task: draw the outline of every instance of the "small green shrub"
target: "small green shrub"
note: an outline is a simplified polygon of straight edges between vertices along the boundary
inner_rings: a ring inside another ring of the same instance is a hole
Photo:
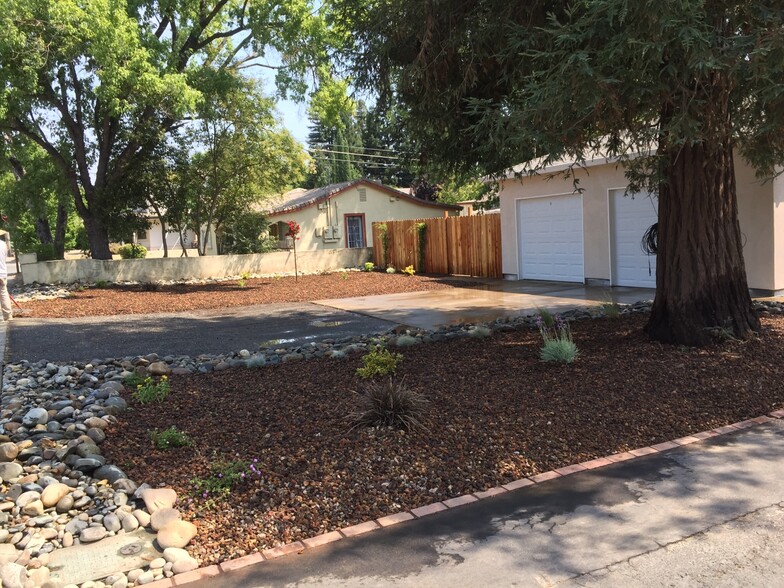
[[[122,379],[122,383],[126,386],[130,388],[135,388],[139,385],[144,384],[144,378],[137,373],[132,373],[132,374]]]
[[[37,261],[48,261],[56,259],[56,255],[54,245],[50,243],[45,244],[37,244],[35,247],[35,252],[37,256]]]
[[[540,352],[540,357],[543,361],[563,363],[572,363],[576,358],[579,352],[577,346],[572,340],[562,339],[553,339],[545,342]]]
[[[150,437],[154,446],[158,449],[163,450],[188,446],[192,445],[192,441],[186,433],[178,430],[174,425],[162,431],[154,430],[149,432]]]
[[[247,281],[248,280],[251,278],[251,273],[246,271],[247,272],[243,272],[240,276],[240,279],[243,280]]]
[[[122,259],[142,259],[146,257],[147,253],[146,247],[133,243],[129,243],[119,247],[118,253]]]
[[[364,393],[360,395],[360,407],[356,412],[350,415],[352,429],[364,426],[375,427],[392,427],[409,431],[415,428],[424,428],[423,419],[427,401],[423,395],[405,386],[403,381],[396,383],[390,378],[386,383],[369,383]]]
[[[248,358],[245,362],[246,367],[250,369],[255,369],[263,367],[267,364],[266,359],[263,355],[258,355],[260,356],[255,356]]]
[[[483,326],[476,326],[468,331],[468,335],[474,338],[478,338],[480,339],[489,337],[492,333],[491,329],[487,327]]]
[[[407,275],[412,276],[415,274],[415,270],[413,265],[409,265],[404,268],[401,272]]]
[[[250,472],[256,472],[255,466],[246,461],[237,460],[228,462],[224,461],[219,461],[213,464],[210,470],[210,474],[204,478],[194,478],[190,481],[198,495],[205,499],[224,498],[228,496],[236,484],[247,477]]]
[[[621,311],[620,305],[610,300],[609,301],[603,302],[600,306],[602,313],[605,317],[614,319],[620,317]]]
[[[736,340],[733,324],[731,318],[727,321],[725,321],[723,325],[710,327],[705,327],[705,331],[716,341],[721,343],[724,342]]]
[[[419,343],[419,340],[411,335],[404,334],[397,337],[396,342],[396,346],[401,347],[410,347],[415,345]]]
[[[103,280],[99,280],[94,283],[94,287],[98,289],[104,289],[109,287],[110,286],[110,282]]]
[[[370,272],[374,271],[375,267],[374,263],[369,261],[364,264],[363,269],[362,271],[369,272]]]
[[[390,266],[386,268],[386,273],[390,274],[394,274],[396,273],[396,269],[392,266]]]
[[[241,279],[237,281],[237,286],[240,288],[245,288],[246,286],[246,281],[245,279]]]
[[[342,271],[341,273],[341,277],[343,280],[347,280],[348,278],[348,274],[346,271]]]
[[[154,402],[158,403],[163,402],[170,392],[168,377],[164,375],[157,382],[151,377],[146,377],[142,383],[137,385],[133,397],[141,404],[146,404]]]
[[[543,345],[540,351],[540,357],[543,361],[563,363],[572,363],[578,355],[578,349],[572,338],[570,327],[560,316],[555,316],[555,326],[550,328],[546,327],[543,321],[540,324],[540,330],[543,340]]]
[[[363,366],[356,370],[357,375],[365,379],[371,379],[378,376],[387,376],[395,373],[399,363],[403,360],[403,355],[396,353],[392,353],[388,350],[377,345],[368,353],[362,357]]]

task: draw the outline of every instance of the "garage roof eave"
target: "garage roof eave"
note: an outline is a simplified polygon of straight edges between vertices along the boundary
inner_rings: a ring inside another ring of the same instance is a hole
[[[537,176],[560,173],[574,168],[585,169],[613,163],[617,164],[621,162],[622,158],[618,156],[611,156],[599,154],[595,154],[593,158],[588,158],[581,162],[574,160],[562,160],[543,167],[539,167],[545,158],[534,160],[514,166],[499,180],[501,181],[528,176]],[[634,159],[644,154],[641,152],[635,152],[625,156],[625,159]],[[652,154],[656,152],[648,152],[645,154]]]

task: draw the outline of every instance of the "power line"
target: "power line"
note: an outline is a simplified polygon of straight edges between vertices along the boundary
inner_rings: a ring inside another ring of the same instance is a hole
[[[373,162],[344,159],[334,159],[329,162],[342,163],[347,163],[352,164],[363,165],[368,167],[379,168],[400,168],[400,166],[393,163]]]
[[[376,151],[385,152],[396,153],[397,151],[396,149],[384,148],[378,148],[364,147],[363,145],[362,149],[369,151]],[[317,147],[312,148],[316,150]],[[319,144],[318,141],[317,144]]]
[[[331,154],[368,157],[372,158],[383,159],[390,159],[399,160],[402,158],[397,156],[376,155],[364,153],[355,152],[347,151],[338,151],[334,150],[313,148],[309,151]]]
[[[378,151],[395,152],[398,151],[394,149],[378,148],[363,147],[363,149],[370,151]]]

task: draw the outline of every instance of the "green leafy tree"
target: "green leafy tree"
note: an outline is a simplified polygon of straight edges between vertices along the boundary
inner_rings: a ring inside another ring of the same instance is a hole
[[[255,84],[235,78],[236,86],[212,100],[206,101],[200,110],[199,118],[186,133],[186,143],[194,150],[188,168],[183,171],[184,194],[188,201],[191,226],[199,235],[199,254],[205,255],[212,229],[221,230],[227,219],[234,217],[237,211],[246,210],[259,203],[267,196],[279,193],[301,181],[304,176],[305,154],[301,147],[288,132],[280,128],[273,115],[274,102],[262,95]]]
[[[284,3],[262,0],[167,1],[137,0],[0,0],[0,130],[24,137],[42,147],[54,163],[68,186],[77,214],[83,219],[94,259],[111,259],[108,244],[113,222],[122,226],[144,203],[142,198],[130,202],[121,189],[136,161],[149,157],[156,146],[191,117],[200,103],[211,100],[210,92],[216,88],[206,71],[241,73],[255,67],[270,67],[264,57],[272,50],[281,56],[282,65],[275,75],[282,94],[304,95],[308,88],[303,74],[325,57],[334,40],[321,15],[308,0],[291,0]]]
[[[61,175],[41,147],[22,139],[8,138],[0,148],[3,152],[0,162],[0,208],[8,218],[9,225],[16,247],[26,252],[47,252],[46,257],[63,259],[69,235],[69,215],[72,209],[68,189]]]
[[[230,254],[251,254],[272,251],[275,247],[275,241],[262,236],[267,230],[270,224],[266,217],[263,213],[250,211],[236,211],[234,215],[226,221],[221,241],[221,253]]]
[[[714,328],[730,328],[736,337],[745,338],[760,329],[748,293],[737,212],[734,160],[738,154],[756,167],[761,176],[770,177],[784,161],[784,10],[776,3],[739,0],[612,0],[536,1],[522,5],[485,0],[460,3],[399,1],[375,4],[337,0],[347,20],[357,30],[351,52],[359,82],[384,88],[404,104],[411,121],[419,125],[429,144],[452,148],[433,152],[456,167],[479,166],[494,173],[517,162],[543,157],[523,173],[565,156],[578,161],[597,150],[626,163],[631,189],[647,187],[659,194],[657,293],[646,331],[656,340],[699,346],[709,343]]]
[[[121,194],[127,195],[128,201],[140,201],[140,207],[136,211],[138,229],[149,230],[147,218],[151,212],[158,219],[162,240],[164,257],[169,257],[167,234],[171,228],[179,232],[182,255],[187,256],[187,248],[185,233],[188,227],[186,193],[183,185],[183,178],[189,165],[188,147],[180,137],[176,136],[154,147],[148,158],[136,160],[129,170],[126,181],[119,188]]]
[[[445,181],[441,184],[441,190],[438,196],[438,201],[447,204],[456,204],[459,202],[476,201],[478,209],[498,207],[499,203],[497,196],[496,184],[478,180],[476,175],[472,176],[456,175],[449,175]]]

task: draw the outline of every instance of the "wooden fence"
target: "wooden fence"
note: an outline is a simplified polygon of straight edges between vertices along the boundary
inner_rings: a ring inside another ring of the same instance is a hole
[[[372,223],[374,262],[379,267],[393,266],[399,270],[412,264],[419,273],[447,274],[502,278],[500,214],[421,219],[417,220],[391,221],[384,223]],[[416,227],[424,222],[424,256],[420,256],[419,231]],[[386,249],[384,245],[382,226],[386,226]]]

